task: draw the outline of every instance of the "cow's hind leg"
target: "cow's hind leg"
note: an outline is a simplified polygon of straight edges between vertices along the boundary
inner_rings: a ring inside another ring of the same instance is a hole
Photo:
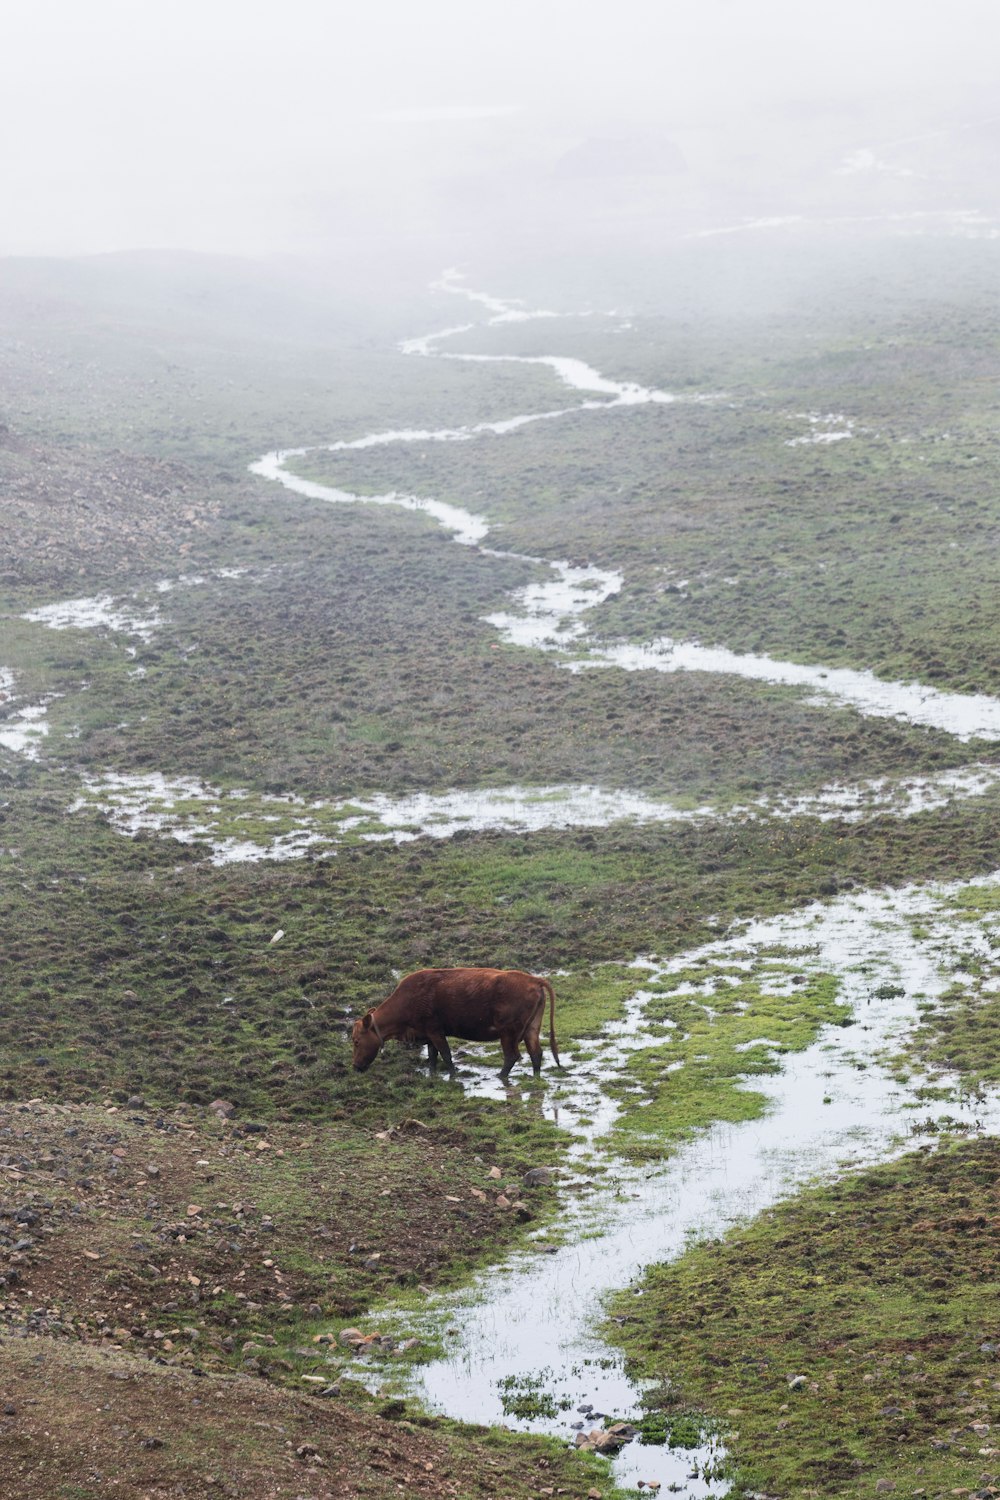
[[[536,1077],[540,1075],[542,1060],[542,1047],[540,1039],[540,1030],[543,1017],[545,1000],[543,995],[538,1009],[526,1027],[523,1039],[532,1064],[533,1070]]]
[[[508,1032],[502,1034],[500,1038],[503,1051],[504,1062],[499,1076],[502,1082],[507,1082],[512,1068],[520,1059],[520,1050],[517,1037],[514,1033]]]
[[[428,1032],[427,1036],[428,1052],[432,1070],[436,1069],[437,1058],[439,1053],[446,1069],[450,1073],[454,1073],[455,1067],[448,1042],[443,1032]]]

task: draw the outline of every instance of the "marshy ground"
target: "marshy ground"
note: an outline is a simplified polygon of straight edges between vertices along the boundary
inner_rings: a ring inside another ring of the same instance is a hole
[[[0,1034],[0,1135],[10,1393],[4,1431],[25,1496],[99,1496],[126,1482],[150,1494],[469,1495],[612,1494],[609,1471],[549,1440],[458,1426],[370,1395],[370,1365],[403,1357],[315,1342],[358,1322],[377,1332],[380,1303],[424,1299],[542,1232],[558,1243],[561,1209],[574,1194],[598,1194],[611,1156],[597,1148],[558,1184],[524,1189],[529,1168],[564,1169],[572,1074],[501,1102],[481,1088],[470,1057],[464,1084],[429,1079],[415,1054],[395,1048],[362,1080],[349,1073],[349,1019],[421,964],[499,964],[555,973],[560,1043],[580,1071],[599,1069],[602,1028],[632,1014],[636,955],[674,962],[738,924],[871,889],[984,877],[1000,867],[996,787],[944,797],[911,815],[822,816],[810,797],[883,778],[890,787],[1000,762],[997,744],[819,702],[801,690],[705,672],[567,670],[560,655],[511,645],[488,620],[560,559],[621,571],[624,585],[586,615],[592,641],[640,644],[666,636],[817,665],[855,667],[957,693],[997,693],[995,415],[986,375],[997,355],[992,243],[928,239],[841,242],[756,316],[713,310],[711,287],[745,252],[677,253],[669,293],[636,263],[607,301],[632,293],[636,315],[481,327],[448,343],[451,352],[573,355],[609,375],[677,393],[676,403],[579,412],[497,436],[306,454],[300,472],[358,495],[427,494],[488,519],[490,552],[456,544],[430,517],[397,509],[306,502],[246,472],[263,451],[408,428],[435,430],[575,405],[544,366],[404,357],[395,341],[454,319],[442,293],[369,294],[347,314],[339,291],[206,262],[119,261],[16,266],[1,292],[7,340],[0,350],[0,478],[5,531],[0,746],[0,889],[7,960]],[[932,1149],[790,1203],[737,1237],[655,1270],[613,1335],[683,1411],[727,1434],[732,1493],[870,1495],[880,1480],[934,1494],[992,1488],[991,1417],[991,1141]],[[656,1042],[593,1087],[617,1111],[615,1150],[631,1161],[662,1161],[695,1132],[761,1108],[744,1083],[853,1017],[836,972],[802,974],[796,955],[762,953],[714,1005],[695,966],[661,986],[638,1020]],[[994,1084],[993,892],[977,886],[949,907],[948,983],[884,1059],[886,1073],[944,1093]],[[516,786],[640,792],[699,818],[369,842],[350,799]],[[110,777],[187,782],[171,802],[185,837],[116,830],[103,787]],[[296,859],[213,863],[220,839],[266,846],[306,825],[326,840]],[[28,614],[62,601],[101,598],[111,624],[54,627]],[[509,268],[483,267],[499,292],[553,299]],[[752,273],[775,293],[788,245]],[[748,804],[795,797],[801,810],[779,818]]]

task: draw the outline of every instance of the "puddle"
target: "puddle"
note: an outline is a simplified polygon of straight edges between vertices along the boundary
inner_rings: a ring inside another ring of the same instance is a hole
[[[988,953],[1000,927],[1000,911],[976,922],[956,919],[953,900],[962,890],[1000,885],[1000,874],[982,881],[859,894],[770,920],[752,922],[714,942],[665,963],[642,960],[649,982],[702,963],[755,974],[762,952],[789,951],[798,972],[838,975],[841,999],[852,1006],[857,1025],[827,1028],[813,1047],[785,1058],[782,1073],[753,1080],[752,1088],[768,1097],[768,1114],[745,1124],[713,1126],[677,1150],[664,1165],[635,1167],[609,1156],[590,1196],[569,1211],[561,1225],[568,1241],[554,1253],[525,1252],[479,1278],[471,1294],[430,1298],[422,1317],[377,1315],[378,1326],[409,1335],[444,1333],[449,1355],[411,1373],[407,1389],[434,1408],[471,1422],[508,1425],[573,1438],[579,1407],[627,1420],[639,1417],[641,1392],[626,1377],[620,1356],[594,1332],[605,1295],[639,1277],[646,1265],[680,1255],[690,1242],[723,1234],[813,1179],[886,1159],[906,1147],[912,1128],[933,1118],[996,1131],[1000,1123],[998,1100],[917,1103],[914,1087],[892,1081],[880,1060],[915,1023],[918,1001],[941,995],[975,948]],[[718,1481],[691,1476],[692,1467],[709,1470],[720,1449],[672,1451],[631,1443],[614,1462],[615,1477],[622,1483],[658,1479],[693,1497],[723,1493]],[[569,1071],[567,1083],[578,1103],[619,1068],[628,1050],[661,1040],[621,1029],[642,1026],[641,991],[627,1021],[611,1031],[590,1071]],[[570,1410],[524,1422],[504,1415],[501,1380],[530,1379],[557,1370],[550,1389]],[[609,1111],[588,1134],[589,1147],[612,1121]],[[470,1074],[464,1086],[478,1092],[481,1083]],[[543,1108],[553,1116],[559,1106],[549,1097]],[[588,1414],[587,1430],[602,1423]]]
[[[105,628],[114,632],[136,637],[148,643],[163,624],[162,616],[153,609],[144,615],[137,613],[131,605],[108,595],[62,601],[30,610],[20,617],[26,621],[43,624],[52,629],[82,629]]]
[[[732,808],[712,805],[683,806],[664,799],[582,783],[423,792],[396,797],[381,793],[335,802],[209,786],[192,778],[168,778],[159,773],[109,774],[82,777],[81,791],[67,811],[98,810],[125,836],[151,831],[187,843],[201,841],[209,845],[211,862],[219,864],[334,854],[345,843],[451,838],[461,832],[529,833],[570,828],[606,828],[617,822],[660,826],[696,820],[811,817],[852,822],[879,815],[903,818],[942,808],[954,801],[984,796],[1000,784],[1000,766],[980,764],[923,777],[880,778],[853,785],[833,784],[812,794],[758,799]]]
[[[99,595],[59,601],[32,609],[22,614],[19,618],[54,629],[104,629],[136,638],[148,644],[166,622],[155,605],[141,603],[143,590],[132,596]],[[233,579],[244,576],[250,571],[245,568],[233,567],[213,570],[209,575],[187,574],[155,581],[151,591],[161,595],[180,589],[204,586],[212,579]]]
[[[46,717],[48,705],[58,695],[50,694],[33,704],[18,706],[14,675],[8,669],[0,668],[0,704],[12,706],[7,716],[0,720],[0,747],[31,760],[38,758],[43,742],[50,730]]]
[[[168,836],[182,843],[202,842],[208,846],[210,862],[217,865],[265,860],[279,861],[304,857],[316,846],[331,842],[314,827],[305,813],[305,799],[292,795],[268,795],[240,790],[223,791],[191,778],[171,778],[155,773],[109,773],[81,777],[81,792],[67,809],[68,814],[96,810],[103,813],[117,832],[130,837],[150,832]],[[248,837],[240,823],[273,824],[266,836]]]
[[[795,414],[793,420],[808,423],[808,431],[803,435],[785,441],[785,446],[794,447],[806,445],[829,444],[854,437],[855,425],[854,421],[840,414],[831,413],[824,415],[813,412]]]

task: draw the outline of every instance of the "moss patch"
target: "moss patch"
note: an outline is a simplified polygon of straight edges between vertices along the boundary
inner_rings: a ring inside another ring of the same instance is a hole
[[[612,1083],[609,1090],[625,1108],[614,1129],[616,1144],[628,1154],[661,1157],[663,1139],[676,1141],[717,1120],[736,1121],[758,1117],[767,1105],[764,1096],[745,1086],[744,1079],[780,1071],[782,1053],[810,1046],[824,1024],[847,1021],[850,1010],[836,1002],[837,980],[830,976],[808,977],[787,966],[785,977],[799,982],[780,985],[781,965],[771,962],[758,980],[739,976],[720,976],[710,968],[685,971],[651,988],[663,998],[651,1000],[646,1015],[665,1030],[665,1041],[632,1054],[620,1079]],[[703,999],[687,992],[696,987]]]

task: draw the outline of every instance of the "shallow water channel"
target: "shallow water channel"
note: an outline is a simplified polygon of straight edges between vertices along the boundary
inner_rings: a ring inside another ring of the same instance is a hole
[[[788,959],[799,973],[836,974],[855,1021],[848,1027],[829,1027],[811,1048],[784,1058],[781,1072],[752,1084],[769,1101],[765,1117],[737,1125],[716,1125],[683,1145],[660,1166],[633,1167],[602,1148],[601,1133],[612,1124],[617,1107],[600,1092],[630,1051],[660,1039],[643,1032],[641,980],[627,1020],[612,1027],[597,1060],[571,1071],[566,1086],[547,1076],[543,1109],[568,1129],[565,1175],[594,1183],[562,1223],[566,1241],[554,1254],[528,1250],[479,1278],[470,1294],[432,1298],[420,1318],[377,1317],[379,1328],[444,1336],[450,1353],[413,1374],[410,1391],[453,1417],[574,1437],[574,1426],[601,1427],[598,1413],[626,1420],[641,1416],[641,1391],[626,1377],[620,1356],[595,1331],[604,1296],[638,1276],[647,1264],[675,1257],[693,1240],[719,1235],[812,1180],[883,1159],[911,1143],[914,1129],[940,1119],[991,1132],[1000,1125],[1000,1102],[994,1098],[929,1104],[915,1097],[919,1081],[899,1084],[890,1077],[887,1058],[916,1021],[918,1003],[934,1000],[954,980],[970,950],[989,951],[988,933],[1000,929],[1000,913],[987,924],[960,920],[953,902],[962,885],[862,893],[758,923],[664,964],[642,962],[649,977],[707,963],[718,970],[718,982],[751,969],[765,978],[776,948],[782,956],[772,986],[789,982]],[[612,1462],[619,1482],[656,1479],[693,1497],[724,1494],[723,1482],[710,1478],[721,1447],[674,1451],[633,1442]],[[518,1422],[504,1413],[501,1380],[533,1379],[565,1409],[557,1417]],[[465,1070],[465,1087],[495,1093],[499,1086],[476,1070]],[[384,1369],[372,1383],[386,1390]],[[1000,884],[1000,875],[972,885]]]

